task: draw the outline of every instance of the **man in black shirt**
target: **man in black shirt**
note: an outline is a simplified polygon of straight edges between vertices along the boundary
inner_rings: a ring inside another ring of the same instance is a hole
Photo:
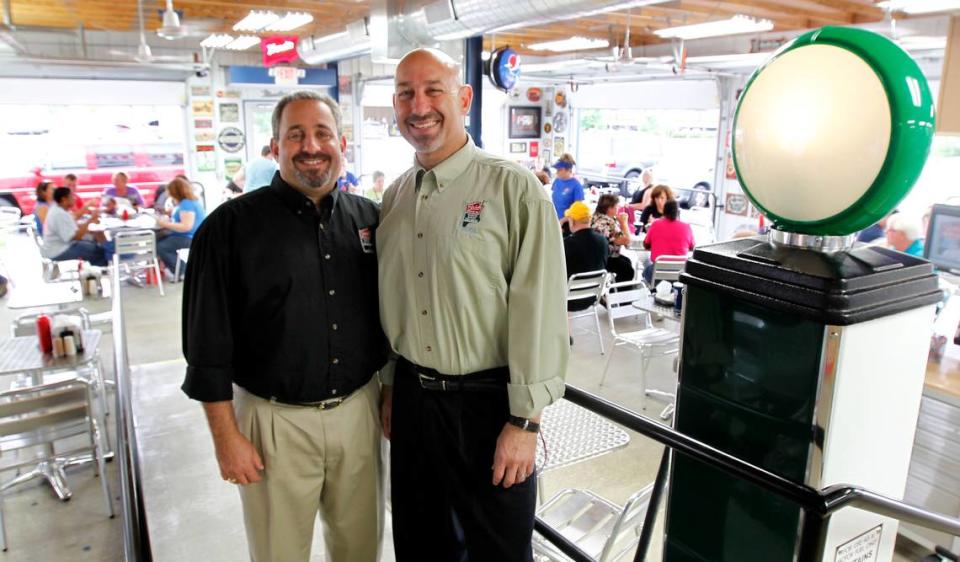
[[[574,202],[564,215],[569,217],[572,233],[563,239],[567,273],[568,277],[580,273],[605,270],[609,252],[608,240],[590,226],[591,218],[589,208],[582,201]],[[579,299],[572,301],[568,301],[568,311],[577,311],[586,309],[595,302],[595,299]]]
[[[337,562],[377,559],[382,518],[379,466],[379,388],[374,374],[386,363],[387,344],[379,323],[377,269],[374,234],[378,223],[378,207],[368,199],[334,189],[342,167],[346,139],[342,136],[340,109],[330,97],[312,92],[297,92],[282,99],[273,111],[271,148],[280,168],[269,186],[224,203],[206,219],[193,240],[183,299],[183,346],[188,365],[183,391],[204,405],[222,478],[239,486],[251,558],[255,562],[308,561],[317,509],[323,518],[328,561]]]

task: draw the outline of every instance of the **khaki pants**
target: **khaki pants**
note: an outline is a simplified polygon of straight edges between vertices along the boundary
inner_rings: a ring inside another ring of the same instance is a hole
[[[323,525],[327,560],[334,562],[375,562],[379,557],[383,520],[383,498],[380,465],[379,386],[375,375],[368,384],[356,391],[337,407],[329,410],[285,405],[265,400],[238,388],[234,398],[239,430],[249,438],[261,456],[265,466],[261,482],[239,487],[252,562],[305,562],[309,560],[315,519],[319,509]]]

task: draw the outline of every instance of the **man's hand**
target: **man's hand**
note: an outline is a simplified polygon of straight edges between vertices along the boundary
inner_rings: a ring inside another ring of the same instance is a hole
[[[222,478],[227,481],[236,484],[243,485],[260,481],[262,479],[260,472],[264,470],[263,462],[251,442],[239,431],[215,438],[215,450]]]
[[[264,470],[264,465],[260,456],[248,438],[239,431],[233,407],[232,400],[213,402],[204,402],[203,406],[210,428],[214,443],[216,455],[222,478],[230,483],[242,485],[260,481],[262,479],[260,472]]]
[[[380,415],[383,433],[386,439],[390,440],[391,436],[392,412],[392,385],[383,385],[381,391],[381,406]]]
[[[515,484],[522,483],[534,471],[537,439],[538,434],[524,430],[511,424],[506,423],[498,438],[494,457],[492,482],[495,487],[502,483],[504,488],[508,488]]]

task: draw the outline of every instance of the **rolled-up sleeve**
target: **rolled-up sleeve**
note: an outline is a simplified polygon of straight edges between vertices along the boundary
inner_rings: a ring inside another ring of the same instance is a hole
[[[519,186],[524,192],[514,218],[516,225],[511,235],[517,237],[510,243],[515,252],[514,265],[509,285],[508,316],[508,361],[511,379],[508,389],[510,411],[512,415],[529,418],[538,414],[546,407],[563,396],[569,351],[569,338],[565,304],[566,272],[561,235],[552,203],[548,200],[531,175],[528,185]]]
[[[231,318],[230,303],[231,288],[229,214],[215,211],[199,228],[191,244],[190,260],[184,284],[182,311],[182,346],[187,365],[185,380],[181,388],[190,398],[205,402],[225,401],[233,398],[232,384],[234,373],[232,362],[234,347],[233,323]]]

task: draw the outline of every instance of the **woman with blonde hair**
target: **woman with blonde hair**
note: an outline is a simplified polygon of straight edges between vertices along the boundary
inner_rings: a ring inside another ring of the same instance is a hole
[[[167,269],[167,278],[171,281],[179,281],[172,276],[177,260],[177,251],[184,248],[189,248],[193,237],[205,217],[205,210],[194,193],[190,182],[181,177],[177,177],[167,184],[167,194],[175,205],[169,220],[160,215],[157,220],[158,226],[170,231],[169,235],[157,242],[157,252]]]

